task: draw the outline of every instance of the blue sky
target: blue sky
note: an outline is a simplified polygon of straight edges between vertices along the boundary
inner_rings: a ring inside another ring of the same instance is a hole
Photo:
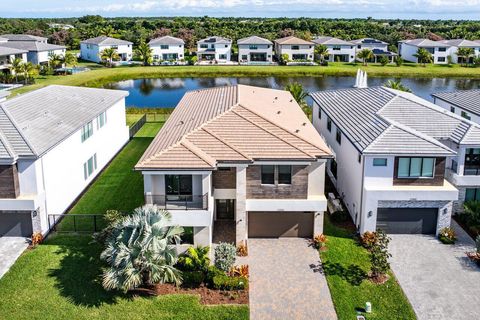
[[[353,18],[357,17],[390,18],[443,19],[480,19],[480,0],[358,0],[354,1],[344,0],[292,0],[288,1],[274,0],[128,0],[1,0],[0,17],[64,17],[81,16],[87,14],[98,14],[111,17],[120,16],[201,16],[205,15],[214,16],[269,17],[300,17]]]

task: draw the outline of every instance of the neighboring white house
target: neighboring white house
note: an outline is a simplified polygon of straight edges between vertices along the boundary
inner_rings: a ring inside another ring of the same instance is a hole
[[[149,42],[149,45],[152,50],[153,58],[154,61],[177,61],[184,60],[184,40],[170,36],[165,36],[153,39]]]
[[[442,228],[450,225],[450,220],[454,203],[458,205],[459,191],[455,185],[448,181],[450,175],[463,178],[465,150],[480,147],[480,128],[475,124],[412,94],[381,87],[362,89],[351,89],[324,91],[313,93],[313,123],[334,153],[336,160],[329,163],[328,173],[353,220],[361,233],[379,228],[390,233],[437,233]]]
[[[126,125],[125,104],[126,91],[60,86],[49,86],[0,103],[0,236],[31,236],[32,232],[49,232],[48,215],[64,213],[74,201],[129,139],[129,131]],[[95,215],[102,212],[90,212]]]
[[[310,237],[323,232],[323,216],[327,203],[324,193],[324,179],[326,159],[331,157],[330,151],[291,94],[286,91],[241,85],[225,86],[187,92],[134,168],[142,172],[144,179],[145,200],[147,204],[154,204],[166,209],[172,214],[171,224],[193,228],[194,245],[210,245],[214,240],[239,244],[250,238],[281,237]]]
[[[281,61],[283,55],[287,55],[289,60],[292,61],[298,60],[303,61],[309,61],[313,62],[314,58],[314,47],[315,43],[308,41],[293,36],[290,36],[275,40],[275,53],[279,61]]]
[[[399,54],[404,60],[412,62],[418,62],[418,58],[414,56],[417,52],[419,48],[423,48],[430,52],[432,56],[434,64],[448,64],[448,57],[451,53],[451,46],[447,44],[438,41],[434,41],[427,39],[415,39],[409,40],[399,41],[398,46],[398,50]]]
[[[355,45],[349,42],[337,38],[325,36],[323,37],[319,37],[313,40],[314,43],[318,45],[325,45],[328,49],[329,54],[326,58],[327,61],[332,62],[351,62],[355,61],[356,52]]]
[[[395,58],[397,54],[388,50],[388,43],[376,39],[370,38],[364,38],[360,39],[349,41],[355,45],[356,54],[364,49],[370,49],[373,53],[374,57],[373,62],[378,62],[379,58],[383,57],[387,57],[390,61],[390,62],[394,62]]]
[[[197,53],[198,61],[201,62],[229,63],[231,60],[232,40],[222,37],[215,36],[203,39],[202,39],[197,42]]]
[[[466,58],[456,56],[459,48],[472,48],[473,50],[473,55],[468,58],[467,62],[472,63],[474,58],[480,56],[480,43],[463,39],[454,39],[450,40],[446,40],[438,41],[442,43],[450,46],[450,55],[452,58],[452,62],[455,63],[462,63],[466,62],[461,60]]]
[[[119,56],[121,61],[131,61],[133,56],[132,51],[133,43],[128,41],[123,40],[104,36],[97,37],[81,41],[80,46],[80,55],[81,59],[98,63],[102,61],[100,56],[102,51],[108,48],[115,49]]]
[[[26,50],[22,50],[13,48],[5,47],[0,46],[0,71],[3,72],[7,72],[7,73],[11,71],[10,69],[13,61],[18,58],[22,59],[23,62],[27,62],[27,55],[28,51]]]
[[[66,51],[66,47],[47,43],[47,38],[28,35],[18,34],[6,34],[0,36],[1,39],[6,39],[8,41],[0,40],[0,47],[16,49],[22,51],[27,51],[27,61],[36,64],[40,65],[47,64],[50,58],[50,56],[54,54],[60,56],[64,56]]]
[[[237,41],[238,47],[238,59],[239,63],[250,64],[273,63],[273,44],[270,40],[256,36],[251,36],[249,37],[240,39]]]
[[[464,118],[480,124],[480,89],[473,89],[471,90],[460,90],[452,92],[440,92],[432,94],[435,103],[443,108],[463,117]]]

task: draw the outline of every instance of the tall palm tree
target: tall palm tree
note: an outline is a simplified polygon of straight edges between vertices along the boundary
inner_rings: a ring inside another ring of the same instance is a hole
[[[316,45],[314,50],[315,54],[315,56],[318,56],[321,63],[322,62],[323,62],[326,56],[327,57],[329,54],[328,47],[324,45]]]
[[[474,56],[475,55],[475,51],[474,48],[461,47],[457,49],[456,55],[460,58],[462,58],[462,62],[463,60],[465,66],[468,66],[470,57]]]
[[[418,62],[420,63],[425,67],[427,63],[431,63],[433,60],[432,55],[429,51],[424,48],[419,48],[415,54],[412,55],[415,57],[416,57]]]
[[[135,50],[136,55],[143,63],[146,66],[151,64],[153,59],[152,50],[148,44],[142,41],[137,47]]]
[[[70,66],[74,67],[78,65],[78,61],[76,55],[71,52],[68,52],[64,55],[63,59],[63,63],[64,62],[66,66]]]
[[[357,53],[357,58],[361,60],[362,61],[364,66],[368,66],[367,65],[368,60],[370,60],[374,58],[374,56],[373,51],[367,48],[366,48],[364,49],[363,49]]]
[[[33,63],[29,62],[22,64],[22,68],[25,80],[24,83],[27,84],[29,79],[38,73],[38,69]]]
[[[18,75],[23,73],[22,64],[24,63],[22,59],[20,58],[15,58],[11,63],[11,71],[12,69],[15,75],[15,80],[18,84]]]
[[[295,82],[287,85],[285,88],[286,91],[289,91],[295,100],[300,106],[307,116],[309,116],[311,112],[311,111],[307,104],[305,99],[308,95],[308,94],[300,83]]]
[[[401,91],[407,92],[411,92],[411,89],[403,85],[400,80],[388,80],[384,85],[389,88],[395,89]]]
[[[108,25],[100,29],[100,33],[105,36],[110,37],[112,37],[116,32],[116,30],[110,25]]]
[[[100,58],[105,61],[107,61],[108,65],[111,66],[113,65],[113,61],[119,60],[120,58],[120,57],[116,49],[111,48],[107,48],[100,52]]]
[[[101,254],[101,259],[105,261],[108,265],[103,274],[103,285],[107,290],[116,289],[127,291],[145,285],[149,285],[157,283],[181,283],[181,273],[174,266],[177,261],[177,253],[174,244],[180,240],[180,236],[183,232],[183,228],[178,226],[167,226],[171,219],[171,215],[168,211],[162,210],[152,204],[134,210],[133,214],[118,221],[112,226],[112,230],[106,240],[106,248]]]
[[[49,57],[49,65],[54,69],[55,69],[60,66],[63,62],[63,57],[57,54],[51,54]]]

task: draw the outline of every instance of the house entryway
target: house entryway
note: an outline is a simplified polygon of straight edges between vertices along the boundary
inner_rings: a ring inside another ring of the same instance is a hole
[[[255,62],[263,62],[267,61],[267,54],[265,53],[250,53],[250,61]]]
[[[213,236],[213,243],[226,242],[235,244],[236,240],[236,234],[235,211],[235,199],[216,199],[215,204],[216,220],[214,221]]]

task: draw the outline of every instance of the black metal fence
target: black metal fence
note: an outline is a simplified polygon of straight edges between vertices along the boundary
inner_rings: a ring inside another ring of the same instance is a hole
[[[165,122],[168,118],[170,115],[170,113],[146,113],[146,121],[149,122]]]
[[[136,123],[131,126],[129,130],[129,135],[131,139],[143,126],[147,121],[147,116],[145,113]]]
[[[50,231],[54,231],[60,233],[92,233],[97,232],[103,229],[106,225],[104,218],[104,215],[98,214],[49,214],[48,217],[48,225]]]

